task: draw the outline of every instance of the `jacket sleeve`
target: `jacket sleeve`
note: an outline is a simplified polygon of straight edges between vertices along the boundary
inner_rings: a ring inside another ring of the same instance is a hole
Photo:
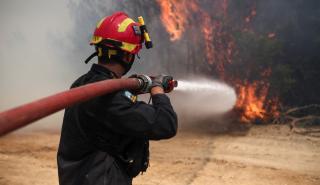
[[[110,96],[102,97],[103,104],[98,106],[100,111],[96,111],[94,114],[99,114],[95,117],[99,120],[98,121],[105,125],[106,127],[114,132],[125,135],[136,137],[143,137],[152,140],[166,139],[175,136],[177,132],[177,116],[173,109],[169,99],[165,94],[158,94],[152,96],[153,106],[139,101],[135,102],[126,97],[124,91],[121,91]]]

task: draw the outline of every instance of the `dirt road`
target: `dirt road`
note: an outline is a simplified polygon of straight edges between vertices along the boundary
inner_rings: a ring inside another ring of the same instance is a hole
[[[196,130],[191,132],[190,129],[181,130],[176,138],[171,140],[151,143],[151,165],[147,172],[134,180],[134,185],[214,185],[238,185],[268,185],[272,184],[287,185],[320,185],[320,138],[300,135],[290,132],[288,126],[256,126],[248,130],[239,132],[230,132],[217,133],[214,127],[209,126],[204,129]],[[55,133],[34,132],[26,134],[15,134],[0,138],[0,185],[47,185],[58,184],[56,166],[56,150],[59,139],[59,135]]]

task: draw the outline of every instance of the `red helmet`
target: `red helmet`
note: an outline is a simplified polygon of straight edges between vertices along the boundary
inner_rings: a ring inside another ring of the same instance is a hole
[[[94,32],[93,37],[90,43],[91,45],[96,44],[102,44],[111,47],[117,47],[122,50],[133,54],[137,54],[142,47],[142,43],[144,39],[142,32],[141,34],[140,24],[134,21],[126,14],[122,12],[117,12],[112,15],[105,17],[99,21]]]

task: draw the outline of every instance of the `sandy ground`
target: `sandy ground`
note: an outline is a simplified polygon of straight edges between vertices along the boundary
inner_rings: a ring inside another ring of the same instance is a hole
[[[134,180],[134,185],[156,185],[160,184],[173,185],[266,185],[272,184],[283,185],[320,185],[320,138],[292,133],[287,126],[256,126],[249,129],[235,129],[238,131],[218,131],[211,124],[194,129],[182,129],[174,139],[151,143],[151,165],[147,172]],[[0,138],[0,185],[49,185],[58,184],[55,156],[60,134],[38,132],[19,134],[13,134]]]

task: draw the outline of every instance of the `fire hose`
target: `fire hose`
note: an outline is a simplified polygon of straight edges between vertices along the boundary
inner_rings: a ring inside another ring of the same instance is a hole
[[[137,91],[141,93],[146,93],[150,92],[153,77],[151,77],[144,75],[138,75],[133,78],[119,79],[114,79],[101,81],[89,84],[58,93],[17,107],[0,113],[0,137],[8,133],[18,129],[31,123],[72,105],[86,101],[96,97],[115,92],[121,90],[130,90]],[[173,90],[177,85],[177,81],[173,80],[172,76],[165,76],[164,80],[164,91],[167,93]]]

